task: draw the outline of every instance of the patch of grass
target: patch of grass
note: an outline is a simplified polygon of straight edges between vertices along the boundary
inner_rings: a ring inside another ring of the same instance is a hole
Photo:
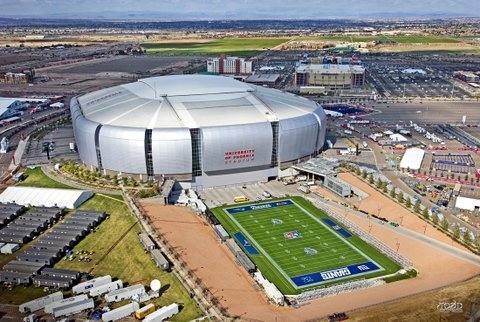
[[[122,202],[98,194],[82,205],[80,209],[105,211],[111,216],[101,224],[96,231],[91,233],[73,248],[73,252],[80,250],[94,251],[91,262],[78,261],[77,259],[70,261],[62,259],[55,267],[90,272],[96,276],[108,274],[131,284],[140,283],[148,285],[153,278],[159,279],[166,289],[159,298],[152,301],[160,307],[175,302],[184,306],[183,310],[171,320],[179,321],[190,320],[201,316],[201,311],[178,280],[172,273],[168,273],[157,268],[150,256],[145,252],[140,243],[137,234],[141,231],[135,218],[131,215],[127,205]]]
[[[56,181],[51,179],[45,175],[41,167],[36,167],[32,169],[28,167],[24,174],[27,176],[25,180],[16,184],[19,186],[26,186],[37,187],[52,188],[69,189],[73,189],[72,187]]]
[[[411,269],[404,274],[398,274],[391,276],[383,278],[383,280],[387,283],[389,283],[397,281],[415,277],[417,276],[417,272],[415,269]]]
[[[285,294],[297,294],[308,289],[320,287],[325,287],[354,280],[365,279],[387,275],[398,271],[400,266],[361,239],[357,236],[343,237],[332,229],[317,221],[317,218],[321,220],[330,219],[325,213],[301,197],[290,197],[296,204],[267,207],[244,211],[233,214],[227,214],[224,209],[237,206],[226,206],[213,209],[214,214],[232,236],[238,231],[250,236],[249,240],[260,253],[256,255],[246,252],[263,274]],[[322,272],[367,262],[371,259],[384,269],[377,270],[361,275],[346,275],[344,279],[326,279],[321,283],[294,287],[290,281],[292,277],[306,276],[313,273]],[[298,231],[301,236],[293,239],[285,238],[284,233]],[[315,249],[314,255],[308,254],[304,247]],[[300,207],[306,210],[311,216],[305,213]]]
[[[211,55],[226,54],[240,56],[251,56],[279,45],[289,40],[286,38],[223,38],[221,39],[217,39],[206,42],[198,42],[180,43],[176,42],[168,43],[145,43],[141,45],[146,50],[148,54],[173,55]]]

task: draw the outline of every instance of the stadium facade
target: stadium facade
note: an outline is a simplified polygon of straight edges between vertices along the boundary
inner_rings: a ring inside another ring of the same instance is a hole
[[[101,170],[152,177],[172,177],[191,183],[193,187],[205,187],[266,180],[277,176],[282,167],[317,154],[325,144],[326,116],[321,106],[311,100],[281,91],[248,84],[224,76],[192,75],[176,75],[148,78],[132,83],[104,89],[73,98],[70,105],[75,137],[80,158],[83,163]]]

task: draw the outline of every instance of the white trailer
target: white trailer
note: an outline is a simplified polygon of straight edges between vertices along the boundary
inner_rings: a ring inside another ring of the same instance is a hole
[[[137,302],[133,302],[117,308],[102,314],[102,321],[106,322],[115,321],[126,317],[129,316],[139,309],[139,305]]]
[[[75,294],[87,293],[90,289],[103,285],[107,284],[112,282],[111,277],[110,275],[106,275],[100,277],[89,280],[85,282],[80,283],[76,285],[72,288],[72,292]]]
[[[138,298],[143,294],[145,293],[145,289],[143,285],[139,284],[135,284],[135,285],[130,286],[112,291],[105,295],[105,300],[110,303],[111,302],[118,302],[124,300],[130,299],[133,297],[138,297]]]
[[[80,295],[56,301],[45,305],[44,309],[45,313],[52,313],[55,308],[64,306],[70,304],[76,303],[88,299],[88,295],[83,294],[81,295]]]
[[[118,289],[123,288],[123,283],[121,280],[117,280],[110,283],[98,286],[93,288],[89,290],[89,296],[91,297],[95,297]]]
[[[11,254],[13,253],[20,248],[19,244],[15,243],[6,243],[0,250],[0,252],[3,254]]]
[[[63,299],[63,293],[59,291],[54,293],[53,293],[43,297],[24,303],[19,306],[19,311],[22,313],[30,313],[44,308],[46,305]]]
[[[71,303],[60,307],[54,308],[52,314],[53,312],[54,317],[57,318],[63,316],[71,316],[75,314],[79,313],[85,310],[93,309],[94,307],[94,303],[93,299],[86,299],[79,302]]]
[[[174,303],[167,306],[163,307],[156,311],[150,314],[145,317],[144,322],[158,322],[163,321],[171,317],[179,312],[179,309],[178,304]]]

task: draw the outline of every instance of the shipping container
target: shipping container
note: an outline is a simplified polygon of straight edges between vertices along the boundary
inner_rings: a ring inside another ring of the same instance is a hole
[[[72,292],[75,294],[87,293],[92,288],[111,283],[111,276],[109,275],[105,275],[107,276],[103,276],[86,281],[87,282],[80,283],[76,285],[72,288]]]
[[[45,306],[46,305],[63,299],[63,293],[59,291],[54,293],[53,293],[43,297],[24,303],[19,306],[19,311],[22,313],[27,313],[36,311],[44,308]]]
[[[163,307],[156,311],[146,316],[143,321],[146,322],[154,322],[166,320],[179,312],[179,309],[178,304],[174,303],[167,306]]]
[[[102,321],[106,322],[115,321],[126,317],[129,316],[139,309],[139,305],[137,302],[133,302],[114,309],[102,314]]]
[[[148,315],[154,312],[155,312],[155,305],[152,303],[149,304],[139,309],[135,312],[135,317],[140,320],[145,318]]]
[[[139,284],[135,284],[137,285],[134,285],[119,289],[112,291],[105,295],[105,300],[108,302],[119,302],[123,300],[127,300],[132,298],[133,297],[138,297],[142,294],[145,293],[145,289],[143,285]]]
[[[85,310],[89,310],[94,308],[94,303],[93,299],[86,299],[79,302],[70,303],[60,307],[54,308],[52,314],[53,312],[54,317],[57,318],[63,316],[70,316],[81,312]]]
[[[91,297],[95,297],[104,294],[118,289],[123,288],[123,284],[122,280],[117,280],[110,283],[106,284],[90,289],[89,294]]]

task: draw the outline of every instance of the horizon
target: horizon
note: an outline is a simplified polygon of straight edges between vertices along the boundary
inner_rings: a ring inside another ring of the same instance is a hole
[[[67,2],[59,0],[20,0],[13,3],[6,0],[0,0],[2,11],[1,17],[5,18],[61,19],[108,20],[171,21],[272,20],[305,20],[344,19],[359,20],[381,18],[394,19],[398,18],[407,19],[475,18],[480,17],[480,3],[474,3],[464,0],[450,0],[439,3],[431,0],[416,1],[412,0],[401,1],[397,0],[384,1],[376,0],[366,3],[350,0],[340,0],[334,3],[317,0],[306,0],[300,5],[296,2],[288,0],[279,4],[272,0],[257,1],[249,0],[238,1],[228,0],[195,1],[191,0],[182,1],[180,6],[177,0],[158,1],[146,0],[140,4],[133,0],[107,0],[100,3],[90,0],[85,1],[75,0]]]

